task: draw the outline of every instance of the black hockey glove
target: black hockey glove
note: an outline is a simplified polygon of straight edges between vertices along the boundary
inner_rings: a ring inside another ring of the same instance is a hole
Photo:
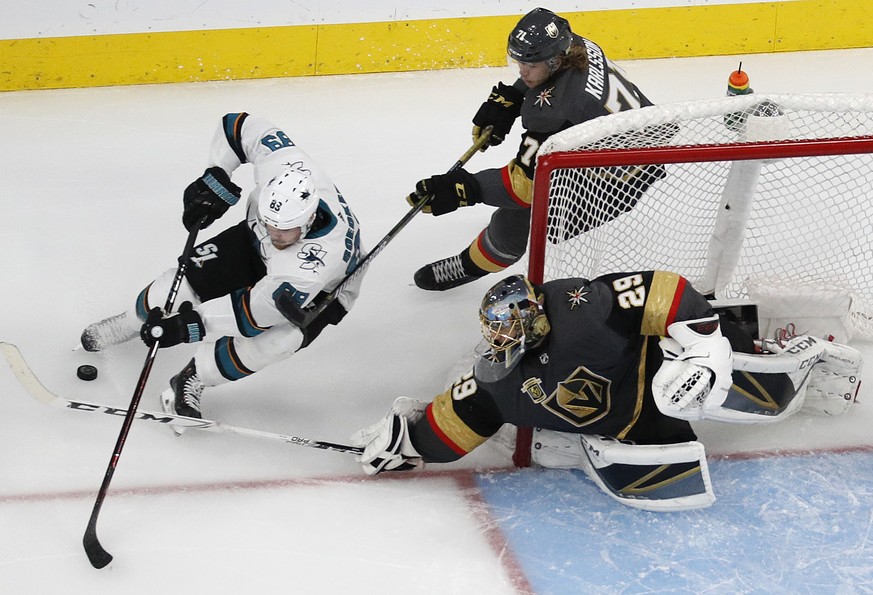
[[[498,83],[493,89],[486,102],[484,102],[472,120],[474,125],[472,133],[474,143],[478,140],[485,128],[489,126],[493,128],[488,144],[494,146],[501,144],[521,112],[524,94],[512,86]],[[487,145],[480,150],[485,151]]]
[[[181,304],[177,313],[164,318],[162,310],[156,307],[150,310],[146,321],[141,328],[140,336],[144,343],[150,347],[157,341],[160,347],[170,347],[182,343],[198,342],[204,339],[205,331],[201,316],[193,309],[191,302],[187,301]]]
[[[409,204],[414,206],[425,197],[432,196],[429,202],[422,210],[437,216],[455,211],[459,207],[470,206],[481,202],[481,189],[479,183],[473,175],[463,169],[459,169],[452,172],[435,176],[421,180],[417,183],[415,192],[407,197]]]
[[[189,185],[185,190],[183,196],[183,213],[182,220],[186,230],[190,231],[194,224],[200,219],[206,217],[201,228],[206,228],[223,215],[231,205],[235,205],[241,195],[241,189],[233,183],[227,173],[221,167],[212,167],[205,170],[203,175]]]

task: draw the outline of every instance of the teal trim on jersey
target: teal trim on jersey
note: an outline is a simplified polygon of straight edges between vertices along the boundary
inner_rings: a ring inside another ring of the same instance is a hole
[[[240,362],[238,355],[235,350],[232,337],[222,337],[215,343],[214,354],[214,358],[219,371],[224,378],[233,381],[252,375],[256,372],[247,368]]]
[[[253,337],[259,335],[270,327],[261,327],[253,319],[250,306],[250,288],[246,288],[233,291],[230,295],[234,314],[240,334],[245,337]]]
[[[286,295],[294,302],[302,306],[308,298],[310,294],[307,292],[303,292],[298,290],[288,282],[283,282],[278,289],[274,291],[272,296],[280,312],[282,312],[282,308],[280,298]]]
[[[343,260],[347,263],[346,274],[350,274],[355,268],[361,255],[360,234],[360,228],[359,223],[338,188],[336,188],[338,200],[346,216],[347,229],[345,243],[345,250],[343,256]]]
[[[147,297],[151,284],[150,284],[141,291],[136,300],[135,306],[135,310],[137,315],[140,320],[146,320],[148,314]]]
[[[244,122],[248,115],[245,111],[240,113],[228,113],[223,118],[223,127],[226,139],[229,145],[239,159],[241,163],[247,163],[247,159],[241,143],[241,129]]]
[[[305,239],[313,239],[323,237],[332,231],[337,224],[337,217],[331,212],[329,207],[325,201],[319,198],[318,214],[326,217],[329,219],[316,229],[314,227],[305,237]]]

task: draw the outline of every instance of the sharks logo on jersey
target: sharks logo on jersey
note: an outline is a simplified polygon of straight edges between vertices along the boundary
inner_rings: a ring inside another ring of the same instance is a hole
[[[315,271],[320,267],[325,266],[324,257],[327,253],[319,243],[311,242],[306,242],[300,250],[297,255],[303,262],[300,266],[301,269]]]

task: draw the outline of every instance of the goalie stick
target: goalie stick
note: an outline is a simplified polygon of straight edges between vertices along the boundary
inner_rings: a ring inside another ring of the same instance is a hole
[[[222,422],[141,410],[134,412],[133,418],[171,426],[175,426],[219,433],[232,433],[257,438],[278,441],[294,445],[359,455],[363,453],[363,448],[310,439],[298,436],[276,433],[236,426]],[[69,399],[53,393],[44,386],[24,359],[18,347],[10,343],[0,342],[0,350],[20,384],[32,398],[44,404],[63,409],[93,413],[100,413],[122,417],[127,415],[127,409]]]

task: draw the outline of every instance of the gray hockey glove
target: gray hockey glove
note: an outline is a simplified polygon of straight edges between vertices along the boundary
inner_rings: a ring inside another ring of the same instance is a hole
[[[493,129],[487,145],[480,150],[484,151],[490,145],[495,146],[501,144],[510,131],[515,121],[520,114],[524,96],[522,92],[512,86],[499,83],[493,89],[487,100],[482,105],[473,118],[473,124],[472,135],[474,143],[477,142],[487,127],[492,125]]]
[[[384,471],[402,471],[423,468],[423,460],[412,444],[409,435],[409,424],[418,421],[424,414],[425,403],[405,397],[400,397],[393,403],[392,408],[382,420],[358,431],[351,438],[351,445],[364,448],[364,452],[355,459],[361,463],[366,474],[375,475]]]
[[[437,216],[455,211],[459,207],[470,206],[481,202],[481,188],[474,175],[463,169],[458,169],[450,173],[437,175],[421,180],[417,183],[415,192],[407,196],[407,202],[414,207],[424,198],[431,197],[428,203],[421,211]]]
[[[156,307],[150,310],[146,321],[141,328],[140,335],[144,343],[150,347],[157,341],[161,347],[171,347],[183,342],[188,343],[202,341],[206,332],[201,317],[193,308],[191,302],[187,301],[181,304],[177,313],[164,318],[162,310]]]
[[[188,232],[199,219],[206,218],[201,228],[206,228],[223,215],[228,209],[238,201],[241,195],[241,189],[233,183],[227,173],[221,167],[213,167],[206,169],[203,175],[189,185],[183,193],[183,224]]]

